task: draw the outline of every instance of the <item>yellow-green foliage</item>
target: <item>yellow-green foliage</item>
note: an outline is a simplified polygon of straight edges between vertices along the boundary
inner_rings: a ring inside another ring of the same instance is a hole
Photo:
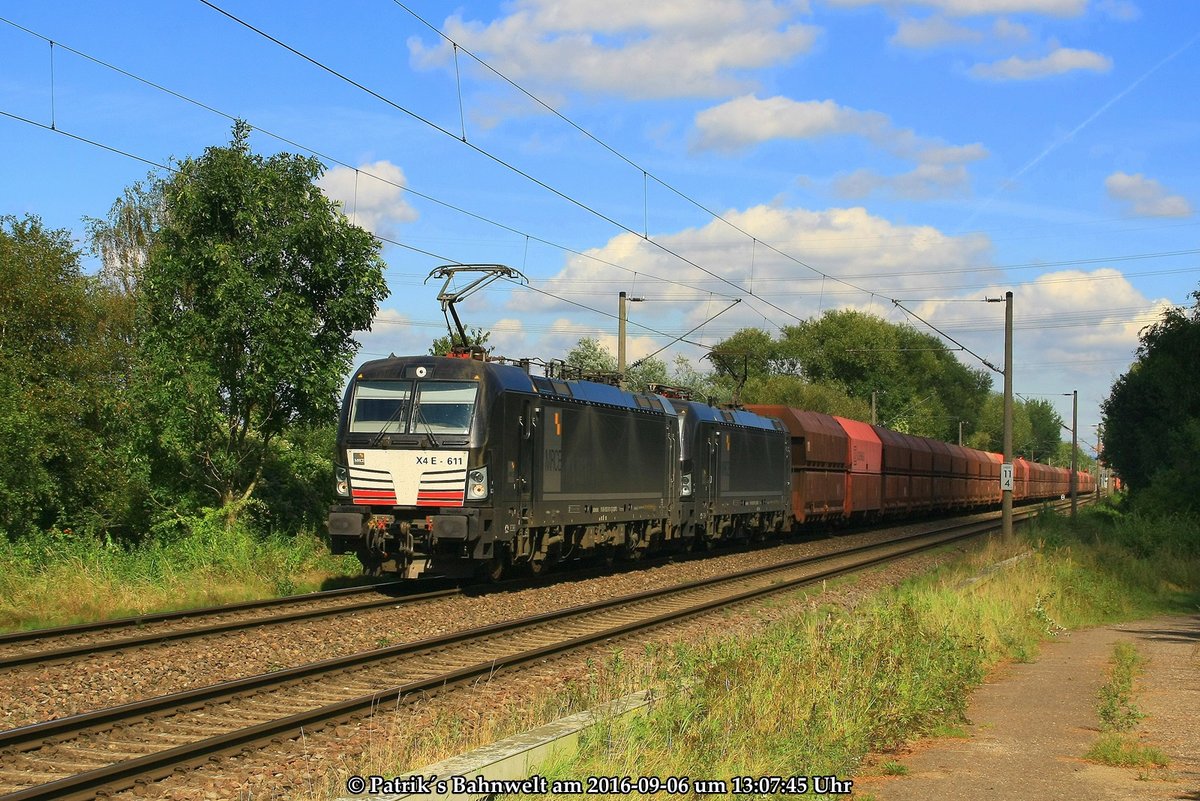
[[[1159,748],[1138,743],[1135,739],[1112,733],[1106,733],[1101,735],[1084,757],[1089,760],[1116,767],[1166,767],[1169,761]]]
[[[566,779],[589,775],[676,775],[720,779],[743,775],[835,774],[852,775],[864,753],[890,748],[907,738],[961,723],[969,690],[1000,660],[1032,658],[1040,641],[1068,628],[1143,615],[1189,603],[1200,583],[1197,555],[1171,537],[1143,553],[1102,536],[1114,523],[1086,514],[1077,530],[1061,519],[1038,524],[1026,542],[990,546],[981,554],[954,567],[878,595],[850,611],[834,608],[795,612],[757,636],[679,647],[659,664],[656,680],[666,696],[647,717],[617,721],[592,731],[574,762],[553,766],[553,775]],[[1020,551],[1033,552],[969,588],[963,579]]]
[[[332,557],[317,537],[306,533],[293,536],[261,535],[242,522],[227,523],[223,510],[211,510],[203,516],[185,520],[175,534],[156,536],[137,546],[124,546],[88,535],[59,530],[10,541],[0,537],[0,630],[55,625],[296,593],[317,589],[329,578],[355,574],[361,569],[355,558]]]
[[[1107,680],[1099,689],[1097,709],[1101,722],[1102,729],[1107,732],[1126,732],[1132,730],[1144,716],[1134,704],[1132,699],[1134,678],[1138,674],[1142,659],[1134,645],[1123,642],[1115,645]]]

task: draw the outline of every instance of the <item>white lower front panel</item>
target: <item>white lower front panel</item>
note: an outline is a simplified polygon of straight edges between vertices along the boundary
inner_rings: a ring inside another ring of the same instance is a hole
[[[367,505],[405,506],[463,506],[465,494],[468,451],[422,450],[361,450],[349,449],[346,453],[350,474],[351,495],[355,503]]]

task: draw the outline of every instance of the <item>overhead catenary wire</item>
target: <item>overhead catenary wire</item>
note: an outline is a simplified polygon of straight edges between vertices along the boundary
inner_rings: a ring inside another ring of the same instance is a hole
[[[694,266],[716,279],[742,292],[775,310],[780,311],[798,321],[801,319],[799,317],[769,301],[765,300],[759,295],[754,294],[753,287],[748,291],[729,279],[712,272],[706,269],[693,260],[685,258],[673,250],[662,245],[661,243],[655,242],[648,237],[648,231],[647,235],[643,235],[625,226],[598,212],[585,204],[566,195],[558,192],[548,185],[542,182],[538,179],[521,171],[499,158],[476,147],[475,149],[480,151],[484,155],[511,169],[513,169],[520,174],[540,185],[570,201],[574,202],[582,208],[585,208],[604,219],[621,227],[625,230],[639,236],[649,242],[662,249],[669,254],[681,259],[685,262]],[[831,280],[842,284],[848,288],[856,292],[869,292],[873,300],[877,293],[882,297],[887,297],[882,293],[872,292],[854,283],[821,271],[814,267],[780,250],[776,247],[761,241],[756,236],[725,219],[719,214],[698,203],[676,188],[662,181],[651,173],[643,170],[645,178],[651,178],[690,202],[694,203],[695,205],[714,217],[714,218],[722,221],[729,225],[733,228],[751,239],[752,244],[752,248],[760,243],[783,257],[812,271],[821,277],[822,283],[827,277]],[[329,70],[342,79],[350,81],[350,83],[380,99],[390,103],[381,95],[335,71],[328,67],[281,42],[251,26],[247,26],[274,42],[303,58],[325,69]],[[91,141],[75,135],[67,134],[74,138],[93,144],[123,155],[127,155],[155,166],[161,167],[165,166],[152,161],[112,148],[96,142]],[[380,239],[417,253],[439,258],[445,258],[436,255],[431,251],[402,243],[381,236]],[[897,302],[897,306],[904,312],[909,314],[915,319],[941,335],[946,336],[943,332],[919,316],[900,305],[900,302]],[[487,221],[500,226],[511,232],[520,234],[524,236],[528,239],[529,235],[518,231],[510,227],[506,227],[501,223],[496,223],[492,219]],[[431,125],[438,130],[448,135],[454,136],[453,134],[428,120],[421,118],[423,122]],[[213,4],[205,0],[201,0],[205,5],[209,6],[231,18],[236,19]],[[602,260],[597,260],[619,269],[629,270],[623,266]],[[974,352],[964,348],[972,355],[979,359],[990,367],[987,361]],[[585,254],[566,248],[562,248],[568,252],[572,252],[585,257],[592,258],[589,254]],[[688,286],[679,282],[668,279],[657,279],[671,282],[681,286]],[[487,219],[464,210],[458,209],[464,213],[473,215],[478,219]],[[556,295],[547,291],[545,294],[564,300],[561,295]],[[624,159],[624,157],[614,149],[608,148],[615,154]],[[562,247],[558,245],[538,239],[554,247]],[[604,143],[588,134],[588,136],[603,145]],[[396,106],[401,110],[411,114],[412,113],[402,107]],[[627,162],[636,167],[637,165],[630,160],[625,159]],[[339,161],[342,165],[358,170],[349,165]],[[559,116],[568,122],[571,121],[561,114]],[[461,137],[455,137],[465,139],[465,126],[464,131]],[[419,196],[429,197],[416,192],[413,193]],[[276,135],[269,132],[265,131],[263,132],[276,137]],[[442,202],[432,198],[427,198],[435,202]],[[698,291],[702,291],[695,287],[687,287]],[[284,141],[291,141],[281,137],[277,137]],[[381,178],[379,180],[384,180],[388,183],[394,183]],[[21,119],[13,115],[5,115],[14,117],[16,119]],[[588,308],[582,304],[574,304],[576,305]],[[411,191],[404,187],[400,187],[406,191]],[[581,132],[583,129],[575,125]],[[982,269],[996,269],[994,268],[979,268]],[[181,96],[176,93],[171,92],[177,96]],[[27,119],[22,121],[32,122]],[[647,277],[656,278],[653,275]],[[297,144],[298,147],[305,147]],[[472,58],[476,58],[472,53]],[[968,272],[972,270],[962,270]],[[753,260],[753,251],[751,256]],[[309,150],[308,147],[303,149]],[[605,145],[606,149],[609,146]],[[772,279],[764,279],[767,280],[774,280]],[[170,92],[170,90],[163,90]],[[764,314],[764,321],[766,319]],[[571,123],[574,127],[575,124]],[[236,21],[241,22],[241,20]]]
[[[636,367],[653,358],[677,342],[684,341],[686,337],[703,327],[708,323],[725,313],[741,302],[741,299],[735,299],[729,306],[709,317],[669,343],[650,354],[639,359],[632,364],[631,367]]]
[[[444,200],[350,163],[277,132],[251,123],[252,129],[293,147],[304,151],[330,164],[354,170],[357,184],[358,175],[363,175],[454,212],[505,231],[582,258],[636,275],[639,273],[628,267],[514,227],[495,219]],[[78,49],[56,42],[59,48],[130,79],[232,122],[241,118]],[[0,21],[31,36],[46,42],[51,42],[51,38],[1,16]],[[168,166],[95,142],[89,142],[110,151],[126,155],[150,165],[170,170]],[[688,283],[642,272],[645,277],[682,287],[707,292]],[[425,255],[435,255],[416,246],[399,245],[409,250]],[[46,125],[10,114],[5,115],[42,127]],[[73,138],[88,141],[74,134],[67,134]],[[380,237],[391,244],[401,244],[392,240]]]
[[[173,168],[150,159],[64,130],[60,127],[45,124],[4,110],[0,110],[0,115],[5,117],[61,135],[66,137],[143,163],[150,166],[173,172]]]
[[[208,0],[197,0],[204,5],[319,68],[361,90],[382,102],[442,134],[455,139],[476,153],[553,194],[563,200],[619,229],[636,236],[667,254],[724,283],[743,294],[747,291],[733,281],[722,276],[652,238],[644,237],[637,231],[603,212],[538,178],[532,174],[469,140],[462,139],[438,124],[356,81],[335,69],[291,46]],[[757,301],[799,322],[802,318],[762,297],[755,296]]]
[[[455,53],[461,51],[472,57],[475,61],[530,99],[637,171],[703,212],[747,237],[754,246],[761,241],[756,236],[650,171],[599,138],[526,89],[436,27],[398,0],[392,1],[453,46]],[[828,274],[764,241],[763,246],[824,278],[836,281],[866,294],[872,293],[868,290]],[[769,303],[774,308],[794,317],[796,316]],[[753,291],[739,287],[756,298]],[[210,6],[209,0],[199,0]],[[638,232],[626,228],[631,234]]]
[[[962,350],[973,356],[994,372],[1002,375],[1004,371],[994,365],[988,360],[964,345],[960,342],[902,305],[899,300],[893,300],[893,305],[906,314],[918,320],[933,330],[945,339],[953,343]]]
[[[0,115],[46,130],[50,131],[115,154],[172,172],[178,172],[175,168],[155,162],[147,158],[88,138],[73,134],[60,128],[52,129],[47,125],[0,109]],[[381,241],[422,254],[446,263],[462,264],[463,262],[446,255],[422,249],[373,233],[373,237]],[[616,319],[617,315],[557,295],[551,292],[533,287],[517,284],[529,290],[600,315]],[[713,347],[703,343],[685,339],[635,321],[629,321],[632,325],[654,334],[690,344],[710,351]]]

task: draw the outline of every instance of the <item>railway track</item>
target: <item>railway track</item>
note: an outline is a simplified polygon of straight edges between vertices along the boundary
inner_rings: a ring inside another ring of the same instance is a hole
[[[417,581],[405,580],[241,603],[120,618],[96,622],[0,634],[0,670],[64,662],[103,653],[123,651],[256,628],[352,614],[445,598],[472,590],[448,579],[435,579]],[[535,588],[567,579],[577,580],[612,571],[608,567],[551,574],[540,578],[511,580],[484,587],[478,591]],[[704,557],[710,554],[673,553],[624,565],[621,569],[635,569]]]
[[[398,581],[233,604],[128,617],[88,623],[0,634],[0,670],[65,662],[107,652],[119,652],[197,638],[209,637],[254,628],[346,615],[437,600],[461,594],[535,588],[567,580],[577,580],[620,571],[640,569],[710,555],[708,554],[665,554],[616,567],[594,567],[536,577],[473,585],[443,578]]]
[[[14,632],[0,635],[0,669],[67,660],[96,653],[137,648],[155,644],[214,635],[256,627],[347,614],[445,597],[460,592],[459,588],[424,589],[426,585],[416,586],[409,580],[227,605],[122,618],[60,627]]]
[[[563,655],[569,652],[899,558],[995,530],[1000,523],[994,520],[966,523],[826,555],[798,559],[729,576],[635,594],[324,661],[0,732],[0,794],[0,801],[32,801],[36,799],[82,799],[154,779],[220,755],[372,713],[373,709],[469,682],[485,680],[497,672]],[[1017,519],[1034,514],[1026,509]]]

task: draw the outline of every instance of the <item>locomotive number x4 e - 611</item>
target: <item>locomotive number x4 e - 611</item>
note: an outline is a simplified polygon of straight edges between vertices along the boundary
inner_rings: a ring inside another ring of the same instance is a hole
[[[537,570],[584,553],[631,557],[671,540],[701,541],[782,529],[789,514],[788,435],[781,422],[742,410],[719,410],[708,405],[646,393],[631,393],[607,384],[535,376],[516,366],[470,359],[430,357],[392,357],[365,363],[355,374],[346,391],[338,431],[334,473],[340,502],[330,511],[329,528],[336,553],[357,553],[368,573],[377,572],[389,561],[409,577],[430,569],[445,574],[473,570],[498,575],[514,563]]]

